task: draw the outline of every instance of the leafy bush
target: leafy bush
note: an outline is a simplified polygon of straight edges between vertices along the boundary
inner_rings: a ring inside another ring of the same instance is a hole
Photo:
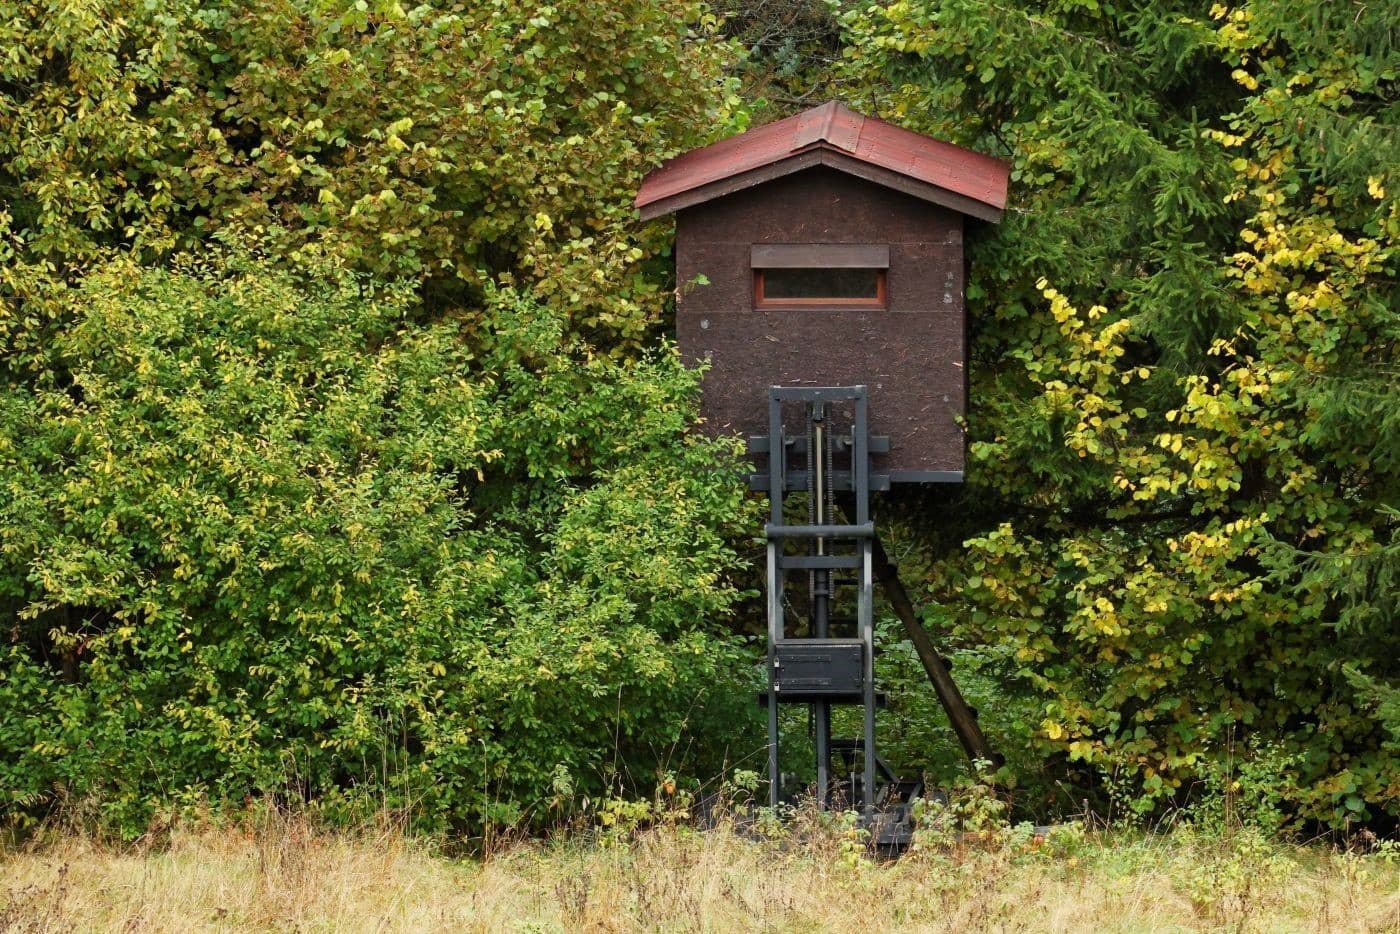
[[[846,9],[843,74],[863,105],[913,127],[1006,157],[1012,164],[1011,208],[1000,228],[971,231],[969,481],[961,493],[934,492],[897,510],[929,559],[915,568],[951,644],[978,647],[982,669],[1016,696],[1007,709],[1037,708],[1019,725],[990,724],[995,742],[1019,744],[1010,761],[1038,758],[1072,787],[1071,808],[1110,775],[1144,815],[1187,802],[1227,757],[1275,749],[1284,811],[1338,826],[1400,814],[1400,761],[1394,756],[1387,694],[1400,679],[1395,504],[1400,497],[1400,431],[1395,382],[1400,332],[1396,242],[1400,220],[1395,81],[1400,69],[1392,12],[1289,0],[1101,5],[914,0]]]
[[[224,803],[266,793],[303,795],[329,808],[362,794],[433,826],[540,821],[556,769],[565,767],[583,792],[600,787],[609,768],[646,772],[683,741],[694,761],[741,737],[748,715],[736,711],[744,651],[719,625],[741,594],[730,578],[740,562],[724,541],[749,515],[725,465],[733,449],[688,437],[698,379],[665,350],[628,364],[591,354],[565,337],[562,319],[508,290],[489,294],[490,329],[476,353],[451,323],[411,324],[404,288],[371,291],[361,279],[330,272],[305,282],[241,255],[229,261],[187,261],[168,272],[117,259],[86,276],[72,297],[75,319],[51,338],[63,381],[6,382],[0,403],[0,596],[14,616],[0,667],[0,786],[9,815],[38,813],[55,802],[95,801],[103,823],[136,834],[163,802],[202,795]]]
[[[714,756],[750,722],[735,709],[741,650],[722,622],[739,595],[728,541],[747,516],[723,446],[688,441],[696,382],[666,349],[643,351],[667,300],[663,227],[635,225],[630,193],[656,161],[743,124],[716,21],[697,3],[435,4],[103,0],[60,15],[26,2],[0,3],[0,228],[0,610],[7,624],[0,675],[0,808],[32,816],[59,802],[93,801],[105,824],[136,833],[159,804],[190,796],[301,795],[332,811],[370,796],[432,824],[541,821],[560,774],[586,795],[612,770],[650,770],[659,759]],[[259,247],[221,260],[216,240]]]
[[[188,0],[102,0],[58,15],[26,0],[0,0],[0,178],[0,241],[9,241],[15,266],[0,277],[28,297],[53,270],[71,270],[115,249],[134,248],[145,258],[165,256],[173,246],[195,248],[217,229],[270,236],[279,262],[309,261],[323,254],[379,275],[417,280],[430,310],[475,311],[484,283],[505,276],[564,314],[572,328],[635,345],[662,310],[664,274],[642,266],[664,246],[665,228],[636,226],[630,200],[644,170],[671,155],[732,129],[742,121],[726,70],[732,50],[714,36],[715,19],[690,0],[578,0],[556,5],[490,0],[461,4],[439,3]]]
[[[664,158],[746,125],[720,23],[689,0],[438,4],[101,0],[64,9],[0,2],[0,613],[9,632],[0,679],[0,776],[6,806],[30,815],[65,797],[104,802],[110,822],[133,831],[158,800],[191,792],[223,799],[295,785],[327,808],[347,789],[371,789],[435,822],[540,819],[547,787],[598,785],[603,766],[648,769],[689,725],[698,755],[738,734],[737,645],[714,629],[738,600],[730,541],[752,525],[715,446],[684,441],[695,383],[667,353],[645,354],[668,309],[667,225],[637,225],[629,202],[643,172]],[[1037,811],[1079,803],[1103,787],[1145,816],[1191,800],[1238,748],[1270,809],[1339,826],[1396,815],[1400,430],[1396,398],[1397,34],[1389,8],[1281,0],[1177,0],[1131,5],[933,0],[825,7],[735,2],[731,32],[755,49],[748,77],[791,104],[829,86],[871,112],[1012,160],[1013,204],[1000,228],[971,230],[969,480],[961,491],[908,492],[879,521],[900,531],[943,643]],[[949,780],[955,758],[910,655],[886,655],[891,701],[880,728],[894,757]],[[262,245],[262,259],[209,260],[212,239]],[[772,39],[776,21],[803,23],[804,35]]]

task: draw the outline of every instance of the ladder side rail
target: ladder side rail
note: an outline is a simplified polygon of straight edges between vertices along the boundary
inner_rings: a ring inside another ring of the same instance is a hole
[[[779,714],[776,647],[784,636],[783,601],[784,573],[778,560],[783,543],[778,539],[770,538],[767,543],[768,629],[767,677],[768,681],[768,760],[770,805],[776,808],[780,802],[781,776],[779,758]],[[769,396],[769,448],[768,457],[771,522],[781,525],[783,518],[784,481],[786,448],[782,424],[782,405],[774,387]]]
[[[866,814],[873,813],[876,769],[875,726],[875,710],[876,706],[874,668],[873,610],[873,568],[871,544],[869,540],[863,540],[860,546],[862,565],[860,576],[860,597],[858,620],[863,646],[863,693],[864,776],[863,803]]]
[[[782,573],[777,559],[780,543],[771,539],[767,544],[767,571],[769,590],[767,603],[768,629],[767,673],[768,677],[768,768],[770,784],[769,796],[772,807],[778,806],[780,792],[779,749],[779,716],[778,687],[776,666],[778,662],[776,647],[782,636],[782,594],[778,576]]]
[[[863,647],[863,715],[864,777],[862,793],[864,813],[868,816],[873,814],[876,773],[874,649],[873,624],[873,580],[872,539],[862,538],[859,547],[861,565],[859,585],[858,625]],[[857,506],[856,525],[863,526],[870,523],[869,498],[869,452],[868,397],[864,386],[860,386],[854,400],[854,416],[852,429],[851,470]]]
[[[826,499],[829,480],[825,469],[829,439],[825,422],[826,403],[815,403],[808,406],[809,443],[807,453],[809,512],[819,528],[827,523]],[[813,706],[817,765],[817,804],[822,811],[827,808],[830,776],[830,730],[831,726],[830,705],[826,700],[820,700]],[[830,572],[819,568],[808,571],[812,595],[812,632],[819,640],[829,637],[830,589]],[[825,556],[825,537],[817,536],[811,544],[813,557]]]

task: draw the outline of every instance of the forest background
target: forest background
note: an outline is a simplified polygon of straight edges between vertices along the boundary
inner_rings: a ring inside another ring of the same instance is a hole
[[[1304,827],[1392,829],[1400,812],[1400,631],[1396,628],[1400,463],[1395,234],[1400,231],[1400,9],[1393,4],[921,0],[881,4],[732,0],[715,10],[687,2],[441,3],[1,0],[0,47],[0,815],[15,828],[64,812],[126,837],[179,809],[298,799],[333,820],[388,806],[422,827],[476,835],[487,825],[540,826],[617,787],[753,767],[763,739],[755,714],[757,504],[734,481],[739,447],[695,435],[697,382],[668,345],[674,289],[667,223],[638,224],[630,200],[643,174],[668,157],[827,98],[1010,161],[1014,188],[1006,221],[971,241],[969,466],[963,486],[908,494],[884,511],[889,546],[1005,762],[998,777],[1024,815],[1083,809],[1153,818],[1224,776]],[[881,736],[894,761],[946,781],[965,768],[908,648],[885,626],[888,709]]]

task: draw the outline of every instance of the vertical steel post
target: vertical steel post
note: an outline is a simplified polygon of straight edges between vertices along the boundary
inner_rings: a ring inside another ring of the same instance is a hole
[[[767,544],[767,567],[769,590],[767,605],[768,621],[768,768],[770,784],[769,795],[771,805],[776,807],[779,802],[780,789],[779,754],[779,709],[776,666],[777,662],[776,645],[782,634],[782,618],[781,593],[779,581],[778,552],[780,544],[777,540],[770,540]]]
[[[873,619],[873,572],[871,539],[863,538],[859,541],[860,570],[858,614],[858,627],[863,646],[863,735],[864,771],[862,803],[866,816],[873,815],[876,766],[875,735],[875,697]],[[851,473],[857,506],[856,522],[861,525],[869,521],[868,397],[862,385],[854,401],[855,414],[852,435],[852,452]]]
[[[779,759],[779,707],[777,673],[777,646],[784,636],[783,608],[782,604],[784,581],[779,559],[782,542],[776,538],[767,542],[768,616],[768,721],[769,735],[768,758],[770,787],[769,792],[770,804],[776,808],[780,800],[781,778]],[[769,419],[769,466],[770,520],[776,525],[782,525],[785,478],[785,451],[780,403],[774,390],[770,390]]]
[[[825,403],[813,403],[811,410],[813,444],[809,447],[807,468],[809,496],[813,498],[815,523],[819,526],[827,524],[829,520],[826,509],[826,486],[829,480],[825,473],[827,435],[825,421]],[[815,739],[817,762],[817,798],[819,809],[827,808],[830,777],[830,702],[821,699],[815,705]],[[824,639],[829,636],[830,602],[830,571],[815,569],[811,572],[813,579],[813,628],[815,637]],[[825,537],[818,536],[814,541],[813,549],[816,556],[826,554]]]

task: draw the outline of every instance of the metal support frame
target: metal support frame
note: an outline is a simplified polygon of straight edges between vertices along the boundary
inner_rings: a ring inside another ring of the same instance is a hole
[[[860,747],[862,752],[861,807],[867,819],[874,814],[878,762],[875,746],[874,622],[873,601],[875,532],[870,510],[871,488],[887,488],[889,478],[871,475],[870,453],[888,450],[888,439],[869,437],[868,396],[865,386],[842,387],[772,387],[769,392],[769,435],[751,441],[750,450],[768,455],[767,475],[755,474],[752,485],[768,490],[771,520],[766,524],[768,601],[768,760],[770,803],[776,806],[781,798],[779,703],[793,700],[811,705],[817,757],[817,793],[819,806],[827,807],[831,781],[832,744],[830,717],[832,703],[860,703],[863,713]],[[856,569],[856,634],[862,651],[859,694],[822,695],[820,688],[806,687],[800,696],[783,697],[782,646],[794,642],[837,645],[830,637],[834,569]],[[784,615],[786,571],[806,570],[812,596],[808,638],[788,638]],[[790,448],[796,449],[798,439],[788,437],[784,427],[785,405],[803,405],[806,430],[800,471],[791,470]],[[807,493],[810,524],[790,525],[785,522],[785,497],[789,491]],[[847,495],[853,513],[845,525],[834,521],[831,505],[837,486]],[[850,437],[838,437],[831,417],[838,406],[850,406]],[[831,451],[839,446],[850,456],[847,471],[831,470]],[[798,557],[784,554],[787,540],[808,541],[810,554]],[[840,546],[854,549],[855,555],[832,553]]]
[[[816,794],[819,807],[829,807],[832,788],[844,786],[853,793],[858,780],[861,824],[871,830],[874,845],[897,850],[912,839],[910,802],[924,791],[921,780],[898,778],[876,754],[875,711],[880,700],[874,681],[874,585],[878,579],[919,656],[968,756],[998,762],[978,725],[976,711],[965,702],[949,674],[947,662],[936,651],[880,541],[871,513],[871,492],[890,489],[891,475],[872,471],[871,456],[890,452],[889,438],[870,435],[866,386],[770,388],[767,437],[749,438],[749,453],[767,456],[767,469],[749,475],[750,488],[768,492],[771,512],[764,530],[767,541],[767,684],[769,801],[776,807],[782,798],[779,704],[808,704],[816,750]],[[805,572],[810,594],[807,635],[789,637],[786,624],[788,572]],[[855,586],[855,638],[832,638],[833,612],[838,588]],[[831,709],[834,704],[860,704],[863,713],[859,738],[834,738],[831,734]],[[790,493],[806,494],[807,523],[790,524],[785,497]],[[833,753],[841,757],[848,778],[833,778]],[[801,436],[790,436],[785,426],[803,424]],[[789,544],[805,546],[805,554],[787,554]],[[845,463],[837,470],[833,454],[839,450]],[[797,405],[802,407],[802,420],[795,419]]]

